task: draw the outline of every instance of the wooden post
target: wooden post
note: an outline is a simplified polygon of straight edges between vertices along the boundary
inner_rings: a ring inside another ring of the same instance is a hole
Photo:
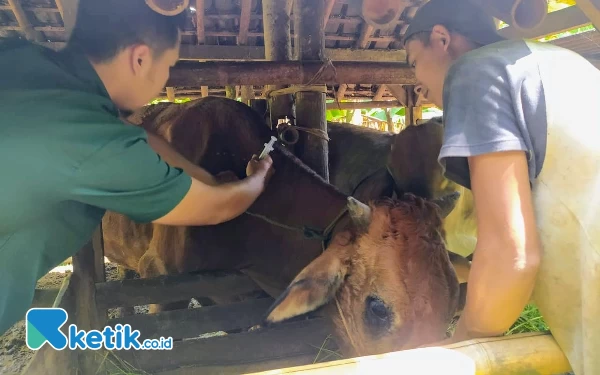
[[[167,97],[170,102],[174,102],[175,100],[175,91],[173,87],[166,87],[166,93]]]
[[[241,99],[245,104],[249,105],[251,100],[255,98],[254,91],[254,89],[252,85],[245,85],[241,86]]]
[[[290,30],[290,20],[291,0],[262,0],[263,13],[265,56],[266,60],[271,61],[290,61],[292,57]],[[293,117],[293,102],[292,95],[280,95],[273,98],[270,102],[271,119],[270,124],[273,130],[277,124],[277,119],[284,116]],[[265,90],[273,90],[285,88],[285,85],[268,85]]]
[[[230,99],[236,99],[236,88],[237,87],[228,85],[228,86],[225,87],[226,97]]]
[[[209,90],[208,86],[201,86],[201,93],[202,97],[206,97],[209,96]]]
[[[105,282],[104,261],[104,256],[102,234],[102,224],[98,228],[94,233],[91,240],[76,254],[72,257],[73,261],[73,273],[71,279],[73,290],[75,321],[78,329],[88,331],[94,329],[102,331],[106,324],[107,320],[107,311],[98,309],[96,302],[96,283]],[[79,365],[85,374],[90,373],[96,373],[99,367],[99,363],[98,358],[95,358],[95,351],[79,351]]]
[[[325,43],[323,21],[325,10],[323,1],[305,0],[295,0],[294,5],[295,23],[294,27],[295,33],[295,54],[300,61],[305,60],[320,61],[324,60],[324,49]],[[296,97],[296,125],[322,131],[327,134],[326,107],[326,97],[324,93],[316,92],[297,92]],[[326,140],[316,136],[302,132],[298,146],[298,155],[305,163],[319,174],[327,181],[329,181],[328,161],[328,145]]]

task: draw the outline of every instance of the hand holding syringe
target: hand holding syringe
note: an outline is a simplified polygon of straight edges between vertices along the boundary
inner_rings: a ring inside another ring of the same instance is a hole
[[[267,143],[264,144],[265,146],[261,153],[258,157],[258,160],[260,160],[264,158],[267,155],[274,149],[273,146],[274,142],[278,139],[275,138],[277,137],[271,136],[271,140]]]

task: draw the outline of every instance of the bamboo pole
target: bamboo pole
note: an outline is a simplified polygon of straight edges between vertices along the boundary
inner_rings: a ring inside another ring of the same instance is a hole
[[[324,48],[325,44],[323,20],[325,11],[323,1],[305,0],[295,0],[294,5],[295,22],[294,27],[296,37],[294,46],[298,60],[322,61],[324,57]],[[300,91],[296,95],[296,125],[313,129],[327,135],[326,107],[326,94],[319,92]],[[321,137],[303,132],[297,145],[298,155],[307,165],[329,182],[328,144],[326,140]]]
[[[305,375],[365,375],[376,374],[381,375],[418,374],[469,375],[541,374],[561,374],[571,371],[571,367],[566,357],[552,336],[546,333],[531,333],[529,334],[518,334],[494,338],[465,341],[443,347],[430,347],[348,359],[304,366],[300,366],[254,373],[252,375],[298,374]]]
[[[353,102],[344,102],[339,104],[335,102],[327,103],[326,108],[327,110],[336,109],[347,110],[362,109],[383,108],[387,108],[402,107],[403,105],[396,100],[391,101],[375,101]]]

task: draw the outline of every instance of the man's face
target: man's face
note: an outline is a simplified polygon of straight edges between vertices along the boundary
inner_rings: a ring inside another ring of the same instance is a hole
[[[123,109],[133,111],[142,107],[157,97],[165,86],[169,78],[170,72],[170,68],[174,66],[179,58],[179,41],[175,47],[166,50],[159,56],[155,56],[148,46],[139,46],[131,49],[129,58],[131,69],[129,69],[127,90],[128,94],[121,102],[119,106]]]
[[[420,87],[421,94],[428,100],[440,108],[443,107],[442,99],[444,80],[452,60],[448,47],[450,40],[448,35],[443,32],[439,33],[435,27],[431,34],[430,42],[427,46],[419,39],[410,40],[406,45],[407,57],[408,63],[414,70],[416,78]]]

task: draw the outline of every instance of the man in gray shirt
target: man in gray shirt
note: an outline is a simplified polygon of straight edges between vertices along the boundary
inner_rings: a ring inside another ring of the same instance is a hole
[[[504,40],[497,34],[494,19],[466,0],[432,0],[421,7],[410,24],[404,39],[408,63],[413,67],[423,95],[444,111],[444,138],[439,158],[446,177],[472,191],[474,201],[477,230],[477,241],[468,282],[467,301],[453,338],[441,344],[481,337],[501,335],[514,323],[530,300],[538,306],[556,341],[568,359],[575,374],[600,374],[600,325],[597,318],[600,314],[600,226],[600,139],[600,71],[577,53],[550,44],[521,40]]]

